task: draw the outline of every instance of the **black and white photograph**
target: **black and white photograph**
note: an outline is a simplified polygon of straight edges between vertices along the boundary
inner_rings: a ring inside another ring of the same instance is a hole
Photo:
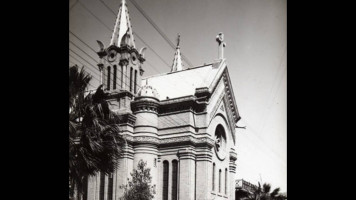
[[[69,196],[69,200],[287,200],[287,0],[69,0]]]

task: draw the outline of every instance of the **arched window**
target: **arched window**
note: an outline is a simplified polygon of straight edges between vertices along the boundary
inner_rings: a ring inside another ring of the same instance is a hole
[[[227,185],[228,181],[227,178],[228,180],[227,173],[227,168],[225,168],[225,194],[227,194]]]
[[[215,188],[215,163],[213,163],[212,177],[212,189],[214,192]]]
[[[169,165],[168,161],[164,161],[163,164],[163,193],[162,191],[163,196],[163,200],[168,200],[168,183],[169,169]]]
[[[221,193],[221,169],[219,169],[219,193]]]
[[[111,72],[111,68],[110,65],[107,69],[107,90],[110,90],[110,82]]]
[[[121,66],[121,88],[123,88],[123,83],[124,77],[123,70],[123,66]]]
[[[178,189],[177,185],[178,175],[178,162],[177,160],[173,160],[172,163],[172,200],[176,200],[178,199],[177,196]]]
[[[111,173],[108,178],[108,200],[113,200],[113,174]]]
[[[133,79],[132,78],[133,73],[133,69],[131,66],[130,71],[130,91],[132,91],[132,83]]]
[[[113,89],[116,89],[116,85],[117,75],[117,67],[115,64],[113,67]]]
[[[136,84],[137,86],[137,70],[135,70],[134,79],[134,93],[136,93],[137,89]]]

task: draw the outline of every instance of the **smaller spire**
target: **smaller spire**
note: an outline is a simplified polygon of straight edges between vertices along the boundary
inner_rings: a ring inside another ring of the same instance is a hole
[[[180,40],[180,36],[178,33],[177,44],[176,51],[175,53],[172,67],[171,72],[179,71],[183,70],[183,65],[181,59],[180,47],[179,46]]]

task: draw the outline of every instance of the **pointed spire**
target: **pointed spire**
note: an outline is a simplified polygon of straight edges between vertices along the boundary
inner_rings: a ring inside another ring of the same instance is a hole
[[[110,45],[115,45],[119,47],[121,46],[123,36],[127,34],[129,42],[128,43],[124,43],[135,48],[134,37],[133,38],[132,28],[128,11],[127,5],[125,0],[122,0],[117,17],[114,28],[110,43]]]
[[[180,35],[178,34],[177,44],[176,51],[175,53],[172,67],[171,72],[179,71],[183,70],[183,65],[181,59],[180,46],[179,48],[180,39]]]

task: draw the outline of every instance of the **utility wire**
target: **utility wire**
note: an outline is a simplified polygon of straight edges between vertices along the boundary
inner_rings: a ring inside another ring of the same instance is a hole
[[[78,2],[78,0],[68,9],[71,10]]]
[[[85,42],[81,39],[75,34],[70,30],[69,31],[70,33],[80,41],[94,52],[97,53],[96,51]],[[156,72],[160,73],[160,71],[155,67],[147,60],[144,62],[147,62]],[[140,37],[138,38],[141,39],[143,43],[144,43],[148,46]],[[163,61],[165,62],[166,61],[162,60]],[[154,53],[156,53],[155,51]],[[168,66],[168,63],[167,64]]]
[[[130,0],[133,4],[141,13],[147,20],[157,31],[165,40],[175,51],[176,47],[170,40],[166,35],[154,22],[145,12],[134,0]],[[187,57],[182,53],[181,52],[182,57],[190,67],[194,67],[193,66]],[[103,0],[99,0],[101,1]]]
[[[69,40],[69,42],[77,48],[79,49],[90,58],[95,62],[97,63],[98,61],[83,50],[74,43],[73,42]]]
[[[94,60],[94,61],[97,65],[97,61],[89,55],[82,49],[78,46],[76,45],[75,45],[77,48],[83,52],[93,60]],[[90,46],[88,44],[83,41],[85,45]],[[97,53],[93,50],[95,49],[89,48],[95,53]],[[81,59],[85,59],[84,58],[80,56]],[[156,68],[151,65],[155,70]],[[93,67],[96,69],[97,69],[94,65]],[[75,37],[80,38],[78,36]],[[105,58],[103,59],[107,61]],[[126,77],[128,78],[127,74]],[[138,86],[139,88],[141,87],[139,86]],[[78,54],[77,56],[79,56]],[[157,69],[156,71],[158,71]],[[182,91],[181,89],[180,91]]]
[[[151,50],[162,62],[166,64],[169,69],[170,67],[169,65],[156,51],[149,45],[135,32],[132,33],[135,34],[150,50],[151,48]],[[85,6],[80,2],[80,3],[85,10],[86,10],[96,19],[110,31],[112,31],[112,29],[110,28],[101,20],[92,12]],[[105,3],[101,1],[105,6],[106,7],[112,12],[114,16],[116,15]],[[74,35],[72,32],[71,33]]]
[[[100,76],[100,72],[99,69],[98,69],[93,65],[85,59],[71,49],[68,49],[71,51],[77,56],[81,58],[81,59],[85,61],[92,66],[93,66],[94,69],[99,71],[99,74],[94,72],[91,70],[93,73],[99,76]],[[136,88],[137,86],[139,90],[142,87],[136,83]],[[116,83],[117,88],[120,88],[119,82]],[[129,78],[129,76],[125,74],[122,75],[125,76],[127,78]],[[125,83],[125,84],[129,89],[129,84]],[[109,74],[113,75],[114,71],[113,73],[114,70],[111,70],[113,71]],[[96,81],[97,79],[100,83],[100,80],[96,78]],[[120,68],[118,71],[122,72],[121,71]]]
[[[157,56],[166,64],[169,69],[171,68],[165,60],[149,45],[136,33],[136,36],[147,46],[151,49],[153,53]],[[81,3],[80,3],[83,7],[86,10],[96,19],[101,23],[110,31],[112,30],[101,20],[92,12],[85,6]],[[106,2],[101,1],[106,8],[115,16],[115,14],[113,10],[108,7],[105,3]],[[82,40],[80,39],[80,41],[84,43],[87,47],[88,46],[93,52],[98,53],[86,43]],[[76,38],[80,38],[79,37],[72,32],[70,33],[75,36]],[[149,65],[155,69],[156,71],[160,71],[158,70],[149,63]],[[93,59],[92,56],[91,58]],[[198,76],[200,76],[199,74]],[[194,78],[193,76],[192,78]]]
[[[177,121],[170,116],[169,115],[165,115],[166,119],[169,123],[173,125],[176,124],[178,124],[181,123]],[[152,121],[142,117],[142,119],[150,123],[154,123]],[[176,115],[177,118],[183,121],[184,121],[184,119],[180,117],[178,116],[180,115]],[[97,90],[95,89],[91,90],[87,90],[86,92],[90,92],[95,91]],[[100,82],[96,77],[92,76],[92,78],[98,80]],[[98,88],[96,87],[89,83],[93,88]],[[129,87],[129,85],[125,83],[125,85],[126,85],[128,89]],[[84,64],[80,62],[84,67],[86,66]],[[93,72],[89,67],[88,69]],[[117,71],[121,72],[121,70],[119,70]],[[84,60],[87,62],[89,61]],[[91,65],[92,64],[88,63],[89,64]],[[127,76],[126,76],[127,78],[129,77]],[[120,88],[120,87],[121,86],[117,87]],[[112,72],[111,74],[113,74]],[[140,87],[139,85],[138,87]]]

